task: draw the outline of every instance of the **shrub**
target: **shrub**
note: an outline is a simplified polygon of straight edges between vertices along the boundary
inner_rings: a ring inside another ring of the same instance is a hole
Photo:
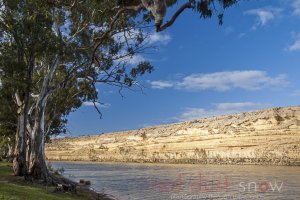
[[[87,180],[87,181],[83,179],[80,179],[79,182],[81,184],[87,185],[91,185],[91,181]]]
[[[47,166],[48,170],[51,172],[55,171],[54,170],[50,161],[49,163],[48,161]]]
[[[147,139],[147,136],[145,132],[144,131],[141,135],[142,139],[145,140]]]
[[[85,180],[84,179],[80,179],[79,183],[84,184],[85,182]]]

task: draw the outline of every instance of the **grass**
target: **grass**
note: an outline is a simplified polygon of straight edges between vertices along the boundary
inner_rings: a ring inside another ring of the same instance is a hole
[[[10,163],[0,162],[0,200],[71,200],[88,199],[86,200],[93,199],[106,200],[110,199],[104,196],[106,195],[99,195],[93,192],[86,188],[78,188],[76,193],[55,193],[55,186],[49,186],[31,183],[27,182],[21,177],[17,177],[13,176],[12,170],[12,166]]]

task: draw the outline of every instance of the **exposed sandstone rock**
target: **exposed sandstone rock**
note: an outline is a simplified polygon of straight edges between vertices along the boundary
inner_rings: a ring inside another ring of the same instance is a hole
[[[46,157],[50,160],[87,161],[139,162],[194,163],[227,164],[260,164],[283,165],[300,165],[300,106],[295,107],[276,108],[253,112],[197,120],[167,125],[159,126],[124,132],[118,132],[100,135],[58,139],[53,139],[50,143],[46,145]]]

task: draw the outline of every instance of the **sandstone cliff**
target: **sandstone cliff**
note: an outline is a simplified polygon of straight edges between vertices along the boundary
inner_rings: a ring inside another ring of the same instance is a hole
[[[46,156],[48,160],[89,161],[139,162],[157,162],[180,163],[235,164],[261,164],[284,165],[300,165],[300,106],[296,107],[276,108],[253,112],[197,120],[167,125],[159,126],[124,132],[118,132],[100,135],[58,139],[54,139],[46,145]]]

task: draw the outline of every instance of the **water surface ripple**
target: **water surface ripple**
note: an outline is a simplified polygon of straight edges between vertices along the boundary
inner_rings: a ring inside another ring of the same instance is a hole
[[[63,175],[78,182],[81,179],[90,180],[93,188],[97,191],[109,194],[121,200],[140,200],[181,199],[246,199],[285,200],[295,200],[300,199],[300,167],[274,166],[256,166],[210,165],[146,164],[110,163],[95,163],[73,162],[51,162],[54,168],[64,167],[65,171]]]

